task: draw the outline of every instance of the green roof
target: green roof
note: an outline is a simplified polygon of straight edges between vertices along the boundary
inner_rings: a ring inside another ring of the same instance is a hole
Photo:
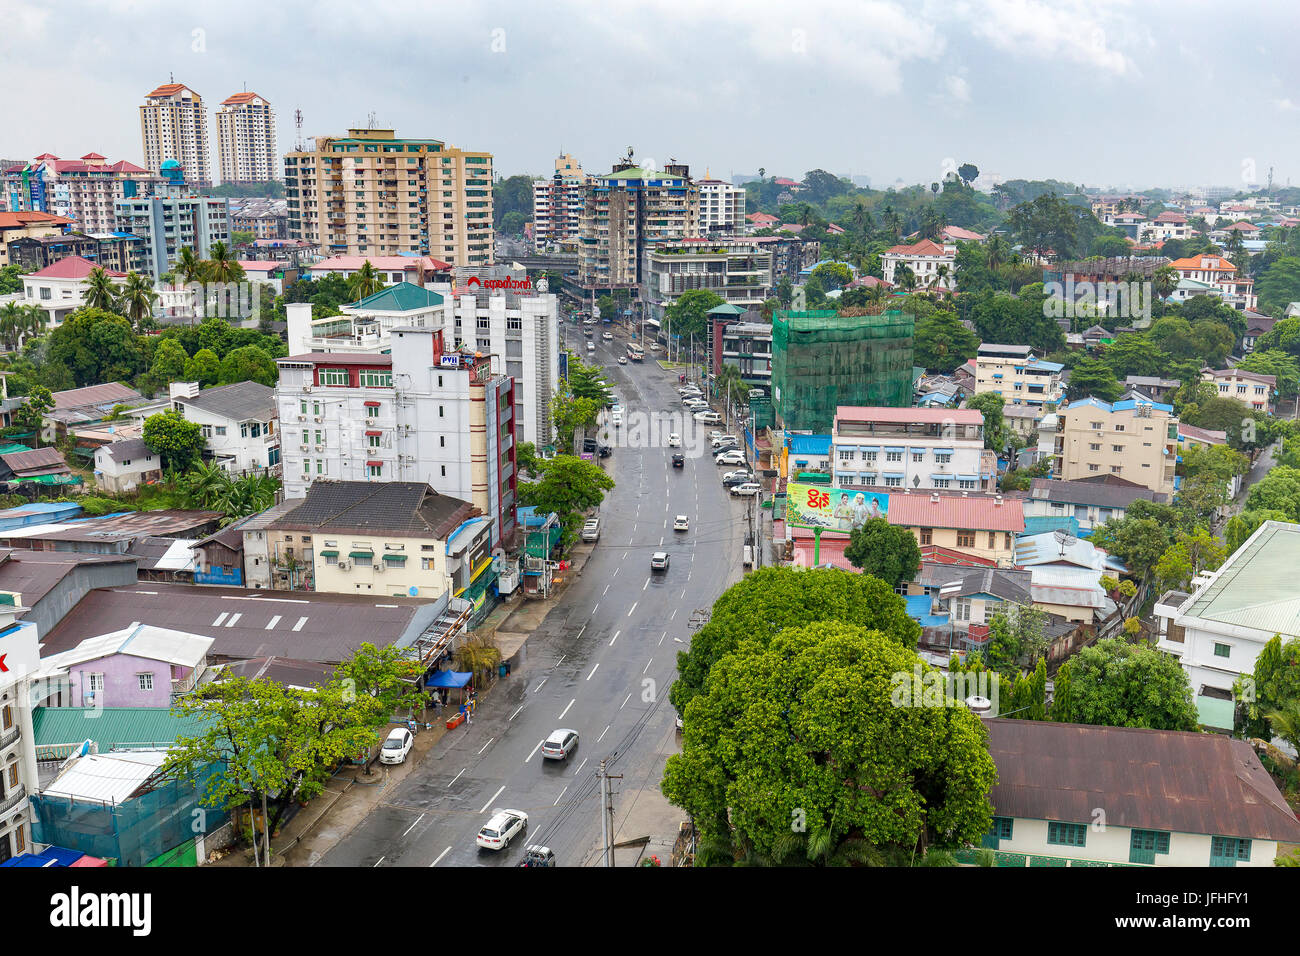
[[[730,315],[737,316],[742,315],[747,311],[743,308],[732,304],[725,303],[709,310],[706,314],[717,315]]]
[[[198,735],[207,723],[200,717],[178,717],[167,707],[124,707],[118,708],[36,707],[32,715],[34,741],[37,748],[81,743],[88,739],[98,744],[100,752],[126,745],[170,745],[180,736]]]
[[[1202,695],[1195,698],[1199,724],[1210,729],[1231,731],[1234,726],[1234,720],[1235,706],[1233,701],[1219,699]]]
[[[414,311],[442,305],[444,300],[442,295],[409,282],[402,282],[386,288],[346,307],[352,309],[376,311],[399,312]]]
[[[617,172],[613,172],[600,178],[615,180],[638,180],[647,178],[647,174],[645,170],[639,167],[632,167]]]

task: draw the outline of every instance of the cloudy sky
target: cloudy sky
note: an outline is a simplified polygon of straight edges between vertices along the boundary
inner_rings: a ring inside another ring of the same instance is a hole
[[[294,3],[236,0],[211,5],[141,0],[0,0],[0,54],[11,89],[0,110],[0,158],[23,159],[46,151],[70,158],[92,151],[140,162],[139,106],[144,94],[173,75],[215,105],[244,86],[267,97],[278,110],[280,151],[293,147],[295,109],[302,110],[304,136],[340,134],[374,115],[376,126],[494,153],[498,173],[549,173],[554,155],[570,151],[591,171],[604,171],[629,147],[661,164],[671,157],[719,177],[756,172],[797,176],[815,167],[870,177],[873,185],[936,181],[953,163],[972,162],[996,178],[1059,178],[1093,186],[1235,184],[1250,180],[1300,183],[1300,59],[1294,56],[1300,5],[1289,0],[1238,4],[1192,0],[923,0],[911,4],[886,0],[630,0],[473,3],[458,0]]]

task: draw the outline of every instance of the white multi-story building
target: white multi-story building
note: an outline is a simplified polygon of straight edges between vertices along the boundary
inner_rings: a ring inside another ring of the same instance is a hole
[[[209,259],[212,247],[217,241],[230,242],[227,200],[223,198],[195,196],[180,178],[183,171],[177,168],[173,159],[163,163],[163,175],[169,181],[150,197],[116,200],[115,207],[117,229],[144,239],[146,247],[146,269],[156,279],[170,270],[177,260],[181,248],[190,247],[199,259]]]
[[[16,619],[17,615],[27,610],[12,602],[0,605],[0,659],[5,665],[0,671],[0,863],[29,850],[32,842],[31,825],[33,819],[29,797],[35,794],[38,784],[29,677],[39,669],[38,626],[30,621]]]
[[[996,468],[990,473],[984,461],[983,413],[974,409],[858,407],[839,406],[832,425],[832,463],[834,488],[876,486],[915,490],[945,489],[973,491],[991,489],[996,481]]]
[[[574,245],[579,239],[579,222],[583,207],[586,186],[589,179],[575,158],[566,153],[555,159],[555,172],[551,178],[535,180],[533,184],[533,240],[535,249],[540,250],[553,245]]]
[[[264,182],[280,178],[279,158],[276,152],[275,111],[267,100],[255,93],[242,91],[224,100],[216,113],[217,147],[220,178],[223,183],[248,182]]]
[[[36,272],[22,276],[24,291],[24,304],[38,307],[45,311],[49,329],[58,328],[67,316],[84,304],[87,278],[94,269],[99,268],[96,264],[80,256],[68,256]],[[105,269],[105,273],[120,290],[127,276],[120,272]]]
[[[1061,377],[1064,365],[1035,359],[1029,346],[986,343],[980,345],[977,353],[975,394],[995,392],[1002,396],[1006,405],[1027,405],[1042,410],[1045,405],[1058,405],[1064,393]]]
[[[247,381],[219,387],[200,390],[197,382],[172,382],[168,389],[173,408],[186,419],[201,426],[207,452],[213,461],[225,470],[234,474],[261,471],[278,465],[280,458],[280,438],[277,428],[278,409],[274,389],[256,382]]]
[[[280,413],[285,498],[299,498],[316,478],[380,481],[424,481],[440,493],[467,500],[496,520],[493,542],[514,532],[515,448],[514,382],[510,377],[492,374],[492,356],[444,349],[443,329],[397,329],[391,332],[391,352],[362,354],[303,353],[278,360],[280,378],[276,393]]]
[[[699,229],[702,235],[717,234],[736,234],[744,231],[747,225],[746,214],[747,195],[744,189],[726,181],[707,178],[707,173],[706,178],[696,182],[699,199]]]
[[[939,244],[927,238],[911,245],[896,245],[880,255],[883,278],[892,285],[897,285],[897,274],[900,266],[907,266],[915,278],[917,289],[955,290],[956,285],[955,244],[949,243]]]
[[[188,180],[200,186],[211,186],[208,152],[207,110],[201,96],[183,84],[171,82],[163,85],[150,92],[140,110],[143,150],[149,172],[159,173],[165,160],[176,160],[185,171]]]

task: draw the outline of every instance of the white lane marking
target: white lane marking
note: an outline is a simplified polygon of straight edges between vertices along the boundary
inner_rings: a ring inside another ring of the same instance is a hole
[[[448,788],[458,780],[460,776],[464,774],[467,770],[463,769],[445,786]]]
[[[681,600],[684,600],[686,592],[684,588],[681,593]]]
[[[643,675],[647,672],[650,665],[653,661],[652,657],[647,663],[647,664],[643,670]]]
[[[217,616],[217,617],[210,626],[215,627],[220,626],[228,615],[229,612],[223,612]]]
[[[562,720],[576,701],[574,697],[564,709],[561,713],[556,719],[558,720]]]
[[[630,617],[635,610],[638,602],[634,602],[634,603],[630,609],[627,616]],[[645,590],[644,586],[642,590]],[[647,583],[648,585],[648,578]]]
[[[537,751],[545,742],[545,739],[544,739],[539,741],[539,742],[525,759],[525,763],[529,762],[531,758]]]
[[[521,705],[508,719],[508,721],[512,721],[522,710],[523,706]]]
[[[594,616],[599,606],[599,602],[597,602],[597,604],[593,607],[592,616]]]
[[[693,573],[693,568],[692,570],[688,570],[688,574],[687,581],[689,582]]]
[[[386,857],[385,856],[381,856],[381,858],[373,866],[377,868],[383,861]]]
[[[477,753],[480,756],[495,739],[495,737],[490,738]]]
[[[558,659],[553,667],[558,667],[567,656],[567,654],[562,654],[560,658]],[[580,633],[579,637],[581,635],[581,631]]]
[[[648,577],[646,581],[643,585],[643,592],[647,589],[648,585],[650,579]]]
[[[629,552],[625,551],[623,556],[622,560],[626,560],[628,553]]]
[[[612,576],[610,577],[617,576],[617,575],[620,569],[620,567],[616,567],[614,572]]]
[[[533,691],[534,694],[539,691],[544,684],[548,678],[543,678],[542,680]]]
[[[266,630],[270,630],[274,629],[281,619],[281,615],[274,615],[265,627]]]
[[[553,806],[558,804],[567,790],[567,785],[566,785],[557,798]]]
[[[606,586],[603,592],[602,591],[602,596],[606,595],[611,586],[612,585],[606,585]]]
[[[601,741],[608,732],[610,728],[608,725],[597,740],[597,744]]]
[[[588,624],[584,623],[577,636],[579,639],[585,631],[587,625]]]
[[[235,613],[228,619],[224,626],[228,628],[234,626],[238,620],[242,617],[242,613]]]
[[[675,617],[677,610],[675,607],[670,615],[670,621],[672,621]]]
[[[412,825],[403,833],[403,837],[410,833],[418,824],[424,817],[425,815],[423,812]]]
[[[664,520],[664,524],[663,526],[665,530],[666,530],[668,522],[667,523],[667,519]]]
[[[618,637],[621,633],[621,631],[616,631],[608,645],[613,646]]]
[[[666,637],[666,630],[661,636],[660,640],[657,645],[662,645],[663,642]]]
[[[585,759],[580,764],[575,772],[575,775],[581,772],[582,768],[585,764],[587,762],[587,758],[583,758]]]
[[[448,846],[430,865],[430,867],[435,866],[439,862],[451,851],[452,847]]]
[[[598,661],[597,663],[593,668],[591,672],[586,679],[588,681],[590,680],[600,665]]]
[[[309,619],[306,615],[298,619],[297,623],[293,626],[292,631],[297,632],[301,630],[301,629]]]
[[[626,705],[630,699],[631,693],[629,694],[619,709],[622,710]]]

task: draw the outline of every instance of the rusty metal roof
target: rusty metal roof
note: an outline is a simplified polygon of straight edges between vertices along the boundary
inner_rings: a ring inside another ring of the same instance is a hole
[[[1221,735],[1003,719],[986,720],[990,753],[997,765],[998,781],[989,796],[998,815],[1091,825],[1100,807],[1107,825],[1300,843],[1300,824],[1248,743]]]

